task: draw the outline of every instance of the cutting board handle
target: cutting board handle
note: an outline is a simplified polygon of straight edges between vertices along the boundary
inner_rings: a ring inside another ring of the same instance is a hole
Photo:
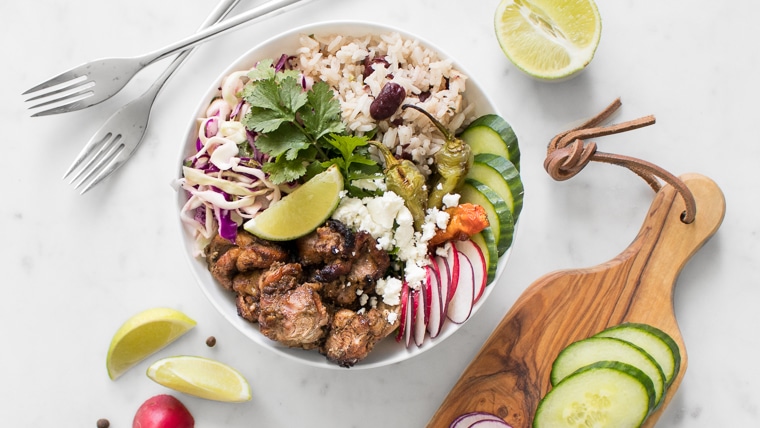
[[[653,427],[680,384],[687,366],[685,346],[673,312],[673,293],[677,277],[687,262],[718,229],[725,215],[725,200],[722,192],[715,182],[700,174],[687,174],[679,177],[692,193],[696,204],[695,220],[687,224],[680,219],[685,208],[684,200],[672,186],[667,185],[658,191],[637,236],[625,250],[612,260],[592,268],[565,270],[547,274],[530,285],[518,299],[465,370],[427,426],[431,428],[446,428],[457,417],[468,412],[481,411],[497,415],[515,428],[530,428],[539,400],[550,390],[549,377],[552,363],[560,351],[572,342],[593,335],[606,328],[626,321],[648,323],[670,334],[681,349],[682,359],[680,370],[668,390],[663,404],[642,426]]]

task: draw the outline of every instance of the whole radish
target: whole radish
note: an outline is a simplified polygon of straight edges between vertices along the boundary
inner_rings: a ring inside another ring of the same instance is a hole
[[[138,409],[133,420],[133,428],[194,428],[194,419],[186,407],[176,398],[170,395],[162,394],[150,398],[143,403]]]

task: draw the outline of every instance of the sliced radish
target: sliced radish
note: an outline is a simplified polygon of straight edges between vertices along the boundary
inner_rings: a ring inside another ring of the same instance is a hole
[[[489,420],[481,420],[473,423],[469,425],[469,428],[512,428],[511,426],[502,420],[493,420],[487,419]]]
[[[456,249],[467,256],[473,267],[475,289],[474,304],[478,301],[484,292],[487,282],[487,265],[485,257],[480,247],[474,242],[470,240],[458,241],[455,244]]]
[[[417,309],[416,305],[418,302],[414,297],[415,291],[410,289],[407,295],[407,303],[406,314],[407,322],[405,328],[405,346],[409,347],[412,342],[412,339],[414,335],[415,327],[415,320]]]
[[[445,316],[442,311],[441,295],[440,290],[440,274],[437,263],[434,256],[431,256],[431,262],[426,268],[426,284],[430,290],[430,312],[427,327],[428,332],[431,338],[436,338],[442,325],[441,321]]]
[[[395,340],[400,343],[404,338],[406,333],[408,320],[408,313],[407,308],[409,305],[408,296],[409,288],[406,282],[403,282],[400,294],[400,313],[399,326],[397,334]]]
[[[447,251],[446,258],[447,263],[450,271],[450,278],[448,294],[449,300],[455,293],[459,283],[460,273],[460,259],[458,256],[458,252],[453,244],[449,243],[444,244]]]
[[[440,306],[441,316],[439,329],[442,327],[446,320],[446,314],[448,309],[450,298],[449,292],[451,288],[450,284],[452,274],[448,259],[440,256],[436,256],[436,264],[438,265],[440,274],[439,289],[439,293],[441,297],[441,308]]]
[[[469,317],[472,311],[473,304],[475,293],[475,282],[473,265],[465,254],[458,251],[456,251],[459,261],[459,283],[456,288],[455,293],[451,296],[447,312],[447,317],[456,324],[460,324],[466,321]]]
[[[499,417],[493,414],[486,412],[476,411],[461,415],[451,423],[450,428],[469,428],[475,426],[480,428],[490,426],[488,425],[479,425],[482,423],[488,422],[495,423],[497,427],[511,427]]]
[[[428,282],[426,281],[422,284],[421,289],[424,295],[424,300],[423,298],[424,304],[423,308],[424,310],[424,322],[426,326],[429,322],[430,315],[431,309],[432,291],[430,287],[428,287]]]
[[[425,312],[427,307],[429,308],[426,297],[425,286],[419,290],[415,290],[413,293],[414,305],[416,310],[414,317],[414,342],[417,346],[421,346],[425,339],[427,325]]]

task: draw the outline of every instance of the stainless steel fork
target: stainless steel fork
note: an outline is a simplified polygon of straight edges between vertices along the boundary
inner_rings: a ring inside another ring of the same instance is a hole
[[[22,95],[35,95],[25,101],[36,101],[29,109],[51,107],[37,112],[31,116],[43,116],[74,111],[89,107],[104,101],[120,91],[132,78],[135,74],[145,67],[176,52],[188,49],[240,25],[261,17],[283,11],[286,7],[303,0],[271,0],[235,17],[216,24],[180,41],[158,50],[139,57],[125,58],[107,58],[86,63],[58,75],[26,91]]]
[[[83,194],[117,169],[129,159],[142,141],[148,126],[152,106],[161,89],[169,78],[185,60],[193,49],[187,49],[179,54],[146,92],[121,108],[110,117],[92,137],[80,152],[63,177],[64,179],[76,171],[70,183],[76,183],[75,188],[83,187],[80,194]],[[201,25],[201,30],[224,19],[241,0],[222,0]],[[77,171],[86,160],[87,162]]]

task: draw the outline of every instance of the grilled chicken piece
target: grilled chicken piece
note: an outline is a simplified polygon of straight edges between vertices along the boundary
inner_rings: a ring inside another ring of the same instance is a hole
[[[289,251],[283,246],[277,243],[260,239],[246,232],[240,231],[236,242],[241,250],[241,252],[237,260],[237,269],[242,272],[257,268],[266,269],[276,262],[287,262],[290,257]]]
[[[213,277],[228,290],[232,290],[233,284],[233,279],[238,272],[244,272],[254,269],[266,269],[274,263],[287,261],[290,255],[287,249],[280,244],[263,240],[256,237],[240,229],[234,244],[217,234],[206,248],[205,253],[209,270]]]
[[[215,261],[207,258],[209,271],[214,278],[227,290],[232,290],[234,276],[238,273],[237,266],[237,260],[241,252],[240,248],[232,246],[222,253],[214,254]]]
[[[313,232],[301,238],[296,241],[296,246],[299,256],[299,262],[307,266],[321,264],[328,264],[338,259],[345,259],[350,258],[354,247],[354,234],[349,228],[339,221],[329,220],[324,225],[318,228]]]
[[[271,339],[290,347],[297,347],[305,349],[313,349],[318,347],[324,335],[330,317],[318,293],[322,285],[311,283],[301,283],[302,272],[300,264],[275,264],[267,271],[262,274],[259,285],[261,292],[259,303],[259,315],[258,319],[261,333]]]
[[[325,224],[306,236],[295,241],[298,254],[298,261],[305,266],[314,267],[313,280],[319,282],[328,283],[348,274],[351,269],[351,260],[353,256],[355,244],[354,233],[342,223],[334,220],[328,220]]]
[[[398,306],[390,307],[384,304],[380,304],[375,308],[371,309],[364,313],[359,313],[346,309],[340,309],[334,314],[328,335],[324,343],[320,348],[320,352],[330,360],[343,367],[351,367],[365,358],[378,342],[389,335],[397,328],[399,323]]]
[[[260,290],[259,285],[263,271],[259,269],[252,271],[236,274],[233,280],[232,290],[237,293],[236,300],[237,311],[239,316],[251,322],[258,322]]]
[[[374,286],[376,281],[384,276],[390,265],[390,258],[387,252],[377,247],[377,242],[371,235],[366,232],[357,232],[355,239],[355,245],[354,256],[351,269],[347,276],[347,281],[352,284],[356,283],[367,293],[374,293]]]

